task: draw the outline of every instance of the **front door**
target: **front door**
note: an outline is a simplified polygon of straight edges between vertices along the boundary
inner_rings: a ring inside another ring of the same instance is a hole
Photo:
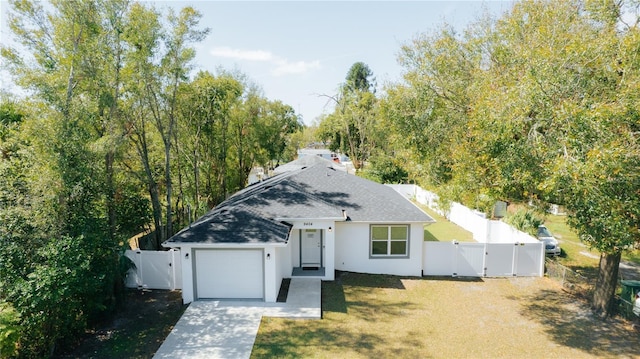
[[[301,261],[301,267],[321,267],[322,231],[319,229],[305,229],[301,231]]]

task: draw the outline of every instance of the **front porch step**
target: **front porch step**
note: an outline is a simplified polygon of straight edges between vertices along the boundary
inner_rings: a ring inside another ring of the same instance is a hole
[[[309,269],[302,267],[294,267],[292,271],[292,277],[324,277],[325,275],[325,269],[324,267],[320,267],[316,269]]]

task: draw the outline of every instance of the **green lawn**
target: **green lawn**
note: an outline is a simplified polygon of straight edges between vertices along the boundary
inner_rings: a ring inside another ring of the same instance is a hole
[[[559,241],[563,254],[559,259],[560,263],[575,270],[583,271],[587,270],[587,274],[596,274],[591,272],[596,271],[599,263],[599,253],[596,251],[590,251],[579,239],[577,235],[566,223],[566,216],[548,215],[545,220],[545,225]]]
[[[418,206],[436,221],[436,222],[425,227],[424,235],[425,241],[438,241],[449,242],[455,239],[461,242],[475,242],[471,232],[467,231],[455,224],[449,221],[444,217],[436,213],[436,212],[425,206],[420,205]]]
[[[591,315],[590,309],[562,290],[557,283],[547,278],[515,278],[463,280],[423,278],[403,278],[391,276],[348,273],[339,273],[335,281],[322,283],[322,320],[293,320],[263,317],[251,358],[527,358],[626,358],[636,356],[640,333],[630,329],[628,323],[613,319],[605,323]]]
[[[597,272],[597,268],[599,263],[599,252],[593,250],[589,250],[579,239],[574,230],[570,228],[566,221],[566,216],[548,215],[545,220],[545,224],[559,241],[564,255],[559,259],[561,263],[571,268],[588,273]],[[623,254],[622,260],[629,261],[640,265],[640,251],[637,250]]]

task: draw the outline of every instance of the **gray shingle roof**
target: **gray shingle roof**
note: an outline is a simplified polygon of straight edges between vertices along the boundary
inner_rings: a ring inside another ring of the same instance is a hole
[[[290,226],[285,220],[301,219],[342,218],[343,209],[351,222],[433,222],[434,220],[391,188],[335,169],[330,162],[317,157],[321,160],[309,167],[292,166],[292,170],[252,185],[238,192],[192,224],[165,242],[166,246],[182,243],[287,243]]]
[[[216,208],[165,242],[169,246],[176,243],[245,243],[249,244],[270,243],[286,243],[291,226],[290,224],[265,218],[245,205],[239,205],[232,209],[222,208]]]

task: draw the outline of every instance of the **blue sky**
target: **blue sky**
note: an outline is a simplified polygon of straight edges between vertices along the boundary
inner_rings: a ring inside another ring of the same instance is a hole
[[[366,63],[374,73],[381,91],[383,83],[400,81],[402,70],[396,59],[401,45],[407,43],[419,33],[431,32],[446,22],[461,30],[478,18],[484,9],[495,15],[510,9],[514,2],[506,1],[293,1],[284,2],[264,1],[158,1],[154,4],[159,8],[192,6],[203,14],[201,25],[212,28],[209,36],[197,46],[196,67],[216,73],[217,68],[240,71],[261,87],[267,98],[281,101],[292,106],[302,116],[305,123],[309,124],[324,112],[331,112],[332,106],[322,94],[333,95],[352,64],[359,61]],[[5,23],[6,0],[1,0],[3,30],[0,41],[7,41]]]

